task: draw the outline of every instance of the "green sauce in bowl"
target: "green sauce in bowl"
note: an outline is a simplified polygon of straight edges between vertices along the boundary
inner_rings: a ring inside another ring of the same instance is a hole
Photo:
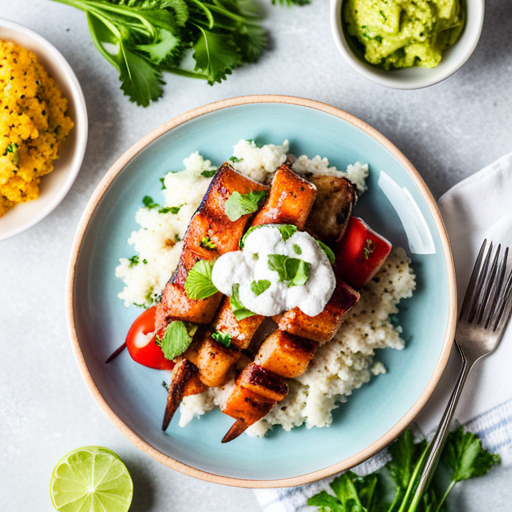
[[[361,49],[365,60],[371,64],[380,66],[387,70],[396,68],[421,67],[432,68],[438,65],[444,52],[459,40],[465,25],[465,9],[462,0],[346,0],[343,6],[343,21],[347,32],[356,46]]]

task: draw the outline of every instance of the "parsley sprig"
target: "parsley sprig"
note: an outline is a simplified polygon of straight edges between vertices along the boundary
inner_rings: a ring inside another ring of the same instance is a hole
[[[381,469],[374,473],[361,477],[349,471],[334,480],[330,485],[334,495],[324,491],[308,499],[308,505],[320,507],[320,512],[447,512],[446,498],[457,482],[484,475],[495,465],[501,463],[498,455],[492,454],[483,448],[477,436],[470,432],[464,432],[460,427],[450,434],[442,454],[443,467],[438,467],[430,486],[418,502],[413,502],[413,497],[425,459],[425,455],[429,448],[425,440],[415,444],[411,431],[406,431],[389,449],[391,460]]]
[[[83,10],[86,14],[93,42],[100,53],[120,74],[121,88],[131,101],[145,107],[162,96],[163,72],[168,72],[187,77],[206,80],[210,84],[224,80],[236,68],[246,63],[256,62],[268,44],[267,32],[261,27],[259,17],[249,3],[238,0],[53,0]],[[186,66],[187,55],[191,52],[194,66]]]

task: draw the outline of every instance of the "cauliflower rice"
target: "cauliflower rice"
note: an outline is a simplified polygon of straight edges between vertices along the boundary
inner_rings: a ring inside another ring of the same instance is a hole
[[[356,389],[369,381],[372,375],[386,373],[385,367],[374,359],[376,349],[387,348],[402,349],[401,327],[393,325],[392,316],[397,313],[400,300],[411,296],[415,287],[415,277],[404,249],[395,248],[378,275],[361,291],[361,299],[332,340],[320,348],[305,374],[289,382],[290,390],[286,398],[275,406],[267,416],[248,429],[248,435],[262,436],[274,425],[282,425],[285,430],[304,424],[309,428],[329,426],[332,421],[332,411]],[[196,151],[183,161],[185,169],[180,173],[169,172],[163,180],[164,205],[160,206],[150,202],[136,212],[136,221],[142,228],[132,233],[128,241],[135,249],[136,255],[130,259],[121,258],[115,275],[124,281],[125,287],[119,295],[127,307],[133,304],[147,308],[154,304],[178,263],[183,245],[182,240],[192,216],[204,196],[216,168]],[[277,167],[286,160],[290,144],[257,146],[253,141],[241,140],[234,146],[232,164],[237,170],[258,181],[268,182]],[[294,171],[307,177],[315,174],[345,176],[353,182],[361,195],[366,189],[365,180],[368,175],[368,165],[357,162],[344,172],[329,165],[328,159],[317,156],[311,159],[304,155],[298,158],[293,166]],[[180,426],[184,426],[197,416],[222,405],[230,394],[234,384],[232,380],[220,388],[210,388],[203,393],[184,398],[180,410]]]

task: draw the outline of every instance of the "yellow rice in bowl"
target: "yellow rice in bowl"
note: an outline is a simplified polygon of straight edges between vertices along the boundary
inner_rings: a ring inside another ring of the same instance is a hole
[[[0,41],[0,217],[16,204],[36,199],[39,195],[40,178],[53,170],[53,160],[58,159],[58,149],[73,127],[73,122],[66,114],[68,102],[53,80],[48,75],[33,53],[12,42]]]

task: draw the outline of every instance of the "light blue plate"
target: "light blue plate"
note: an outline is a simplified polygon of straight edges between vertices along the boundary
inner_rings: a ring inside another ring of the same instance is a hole
[[[249,487],[264,487],[300,484],[332,474],[360,462],[393,440],[414,418],[431,394],[445,366],[452,340],[455,310],[454,274],[448,242],[436,207],[426,187],[410,164],[389,141],[360,121],[338,110],[316,102],[284,97],[255,97],[230,100],[191,112],[157,129],[122,157],[100,184],[89,204],[77,234],[71,263],[69,313],[71,335],[80,368],[93,394],[107,414],[134,443],[165,464],[193,476],[216,482]],[[193,421],[185,428],[178,427],[176,417],[165,435],[160,428],[167,394],[161,383],[169,374],[136,365],[126,352],[108,366],[103,362],[123,341],[132,322],[141,313],[137,307],[127,308],[117,296],[123,285],[113,274],[120,257],[131,257],[134,249],[126,243],[130,233],[138,228],[133,217],[144,195],[160,197],[160,178],[170,171],[182,169],[182,160],[195,150],[218,165],[232,154],[232,147],[240,138],[255,139],[259,144],[290,141],[292,154],[325,155],[339,170],[356,161],[369,163],[371,171],[367,192],[362,196],[355,213],[395,244],[408,249],[408,241],[398,216],[377,183],[379,171],[383,170],[401,187],[406,187],[416,202],[433,237],[435,254],[411,255],[418,285],[413,298],[402,302],[399,316],[407,346],[404,351],[384,350],[378,354],[389,371],[353,393],[336,411],[330,428],[315,429],[297,428],[288,433],[277,427],[264,439],[243,436],[224,446],[219,442],[234,421],[217,410]]]

